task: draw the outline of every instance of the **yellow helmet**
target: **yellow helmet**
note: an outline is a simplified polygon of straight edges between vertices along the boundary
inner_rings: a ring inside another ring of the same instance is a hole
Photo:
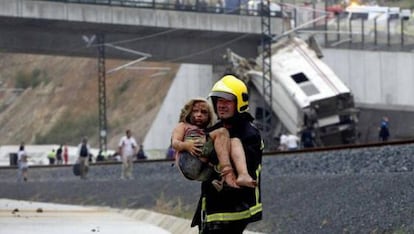
[[[230,100],[235,100],[237,105],[237,112],[239,113],[248,112],[248,91],[245,83],[233,75],[224,75],[220,80],[216,82],[211,91],[209,95],[211,97],[219,97],[224,98]],[[214,109],[216,109],[215,105],[215,101],[213,98]]]

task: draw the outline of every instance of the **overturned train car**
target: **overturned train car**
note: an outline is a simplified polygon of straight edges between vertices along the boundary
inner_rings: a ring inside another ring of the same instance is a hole
[[[308,43],[298,37],[289,37],[272,44],[271,65],[272,81],[272,111],[282,125],[282,128],[275,128],[274,136],[285,132],[300,135],[305,128],[312,128],[315,138],[315,146],[327,146],[356,143],[357,135],[358,109],[355,108],[353,96],[350,90],[320,58],[321,54],[315,40],[308,40],[313,43]],[[243,78],[246,82],[255,86],[262,95],[263,79],[270,79],[262,75],[262,57],[260,56],[254,61],[250,61],[229,50],[225,57],[229,62],[231,71]]]

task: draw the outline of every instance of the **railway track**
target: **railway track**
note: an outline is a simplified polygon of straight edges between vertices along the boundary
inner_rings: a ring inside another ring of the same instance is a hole
[[[410,139],[408,140],[399,140],[383,142],[375,142],[371,143],[357,144],[339,145],[335,146],[317,147],[305,149],[301,149],[293,151],[274,151],[264,152],[263,155],[270,155],[293,154],[308,153],[312,152],[329,151],[333,151],[346,149],[350,149],[369,148],[375,147],[390,146],[388,145],[394,146],[410,144],[414,144],[414,139]]]
[[[361,144],[354,144],[331,146],[310,148],[291,151],[267,151],[263,152],[263,156],[281,156],[293,154],[297,155],[299,154],[303,154],[315,152],[328,151],[334,151],[348,149],[356,149],[377,147],[388,146],[396,146],[401,145],[414,144],[414,139],[410,139],[406,140],[399,140],[383,142],[377,142]],[[157,159],[151,160],[139,160],[135,161],[136,164],[147,163],[153,163],[166,162],[171,161],[173,164],[173,160],[169,159]],[[31,165],[30,168],[49,168],[56,167],[54,168],[65,167],[71,167],[73,164],[68,164],[66,165]],[[104,162],[96,162],[91,164],[91,166],[108,165],[112,165],[121,164],[121,162],[111,161],[106,161]],[[0,169],[10,169],[18,167],[16,166],[12,166],[0,166]]]

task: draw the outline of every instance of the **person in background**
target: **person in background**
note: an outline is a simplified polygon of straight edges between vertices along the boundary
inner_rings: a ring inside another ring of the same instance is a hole
[[[137,155],[137,159],[140,160],[147,159],[147,157],[144,151],[144,148],[142,144],[139,146],[139,149]]]
[[[170,144],[167,149],[166,154],[166,159],[175,159],[175,151],[172,146],[171,144]]]
[[[102,151],[101,149],[98,153],[97,157],[96,158],[96,162],[100,162],[105,161],[105,157],[103,152]]]
[[[89,164],[90,164],[94,162],[94,156],[91,151],[89,151],[88,160]]]
[[[300,140],[299,137],[293,134],[288,134],[286,140],[287,149],[290,151],[298,150],[299,148],[299,144]]]
[[[22,179],[22,177],[25,182],[28,180],[27,174],[28,176],[28,167],[29,169],[28,162],[28,158],[27,153],[26,153],[24,144],[22,143],[19,148],[18,155],[17,153],[18,169],[18,180],[21,181]]]
[[[63,156],[64,164],[68,164],[68,159],[69,161],[68,156],[68,147],[66,143],[63,148]]]
[[[55,164],[56,156],[55,149],[52,149],[51,152],[49,152],[47,156],[49,161],[49,165],[53,165]]]
[[[379,137],[380,141],[384,141],[382,142],[388,141],[390,135],[389,126],[389,121],[388,117],[384,116],[381,121],[379,129]]]
[[[122,161],[122,170],[121,179],[133,179],[132,173],[133,171],[133,165],[134,157],[136,154],[137,147],[137,143],[134,137],[131,136],[131,132],[128,128],[128,130],[126,130],[126,135],[121,138],[119,143],[118,146],[118,151]]]
[[[303,148],[313,148],[314,146],[314,133],[311,127],[306,127],[302,132],[301,137],[301,141]]]
[[[78,159],[77,159],[80,165],[80,178],[83,179],[87,179],[87,175],[89,168],[89,162],[90,146],[89,146],[87,137],[83,137],[80,144],[78,145],[77,156],[78,154]]]
[[[63,148],[62,150],[63,146],[61,145],[60,145],[56,152],[56,155],[57,165],[62,165],[63,163]]]
[[[286,151],[287,149],[287,135],[285,135],[284,133],[280,135],[279,140],[279,145],[278,150],[282,151]]]

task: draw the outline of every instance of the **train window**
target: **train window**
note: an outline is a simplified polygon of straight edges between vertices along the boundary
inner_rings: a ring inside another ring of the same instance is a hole
[[[298,73],[291,76],[295,82],[299,84],[303,82],[309,81],[309,80],[304,73],[300,72],[302,73]]]
[[[319,93],[318,89],[314,86],[306,76],[305,74],[301,72],[302,73],[298,73],[291,76],[292,78],[299,86],[306,95],[309,96],[315,95]]]

